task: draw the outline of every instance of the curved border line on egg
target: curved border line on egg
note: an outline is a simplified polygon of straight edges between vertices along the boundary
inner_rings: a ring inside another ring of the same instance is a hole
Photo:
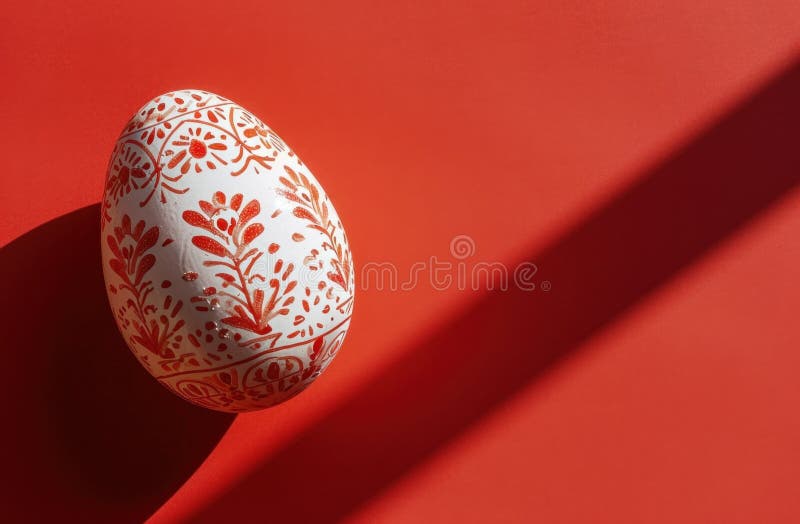
[[[270,348],[250,356],[242,360],[226,364],[218,367],[194,370],[183,371],[162,375],[155,377],[158,381],[178,376],[212,372],[225,369],[251,361],[267,354],[297,347],[314,342],[318,338],[327,336],[339,329],[346,323],[351,320],[352,315],[350,315],[335,326],[324,333],[313,338],[274,348]]]
[[[177,118],[184,117],[191,111],[196,111],[229,105],[237,105],[233,102],[229,101],[230,102],[225,102],[202,107],[203,108],[196,108],[173,116],[143,127],[122,135],[117,139],[118,141],[122,139],[143,131],[144,131],[173,120]]]

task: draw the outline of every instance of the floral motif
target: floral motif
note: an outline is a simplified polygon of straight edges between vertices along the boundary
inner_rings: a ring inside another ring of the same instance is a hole
[[[156,262],[156,256],[148,251],[156,245],[159,235],[159,228],[154,226],[146,230],[144,221],[139,221],[133,228],[129,215],[124,215],[121,224],[113,229],[113,235],[107,235],[106,242],[113,257],[108,260],[108,265],[122,280],[118,290],[127,292],[129,297],[124,306],[128,310],[133,312],[133,317],[130,321],[135,332],[131,337],[131,341],[154,355],[166,358],[172,358],[180,340],[178,332],[184,324],[183,319],[176,319],[184,303],[177,301],[173,306],[171,296],[165,301],[164,308],[169,315],[159,314],[159,308],[148,300],[154,288],[151,281],[144,278]],[[117,314],[124,319],[125,309]]]
[[[285,188],[278,192],[296,205],[293,210],[293,215],[309,223],[307,227],[318,231],[324,235],[326,240],[323,244],[323,249],[332,251],[333,256],[330,260],[331,271],[326,274],[328,278],[347,292],[351,284],[351,277],[352,259],[350,251],[346,244],[346,238],[340,242],[337,238],[337,232],[344,234],[340,223],[335,224],[331,219],[327,203],[323,200],[317,187],[304,174],[295,172],[290,166],[283,165],[288,178],[282,176],[278,179]],[[295,239],[303,240],[302,234]]]
[[[193,166],[195,173],[200,173],[204,167],[212,170],[217,168],[217,164],[225,165],[229,163],[218,153],[227,149],[225,142],[226,135],[203,129],[199,126],[187,126],[186,134],[180,134],[169,143],[175,148],[165,149],[164,154],[169,160],[165,167],[173,169],[180,165],[180,174],[186,174]]]
[[[101,206],[101,215],[103,225],[111,220],[108,211],[111,205],[117,203],[119,199],[140,188],[146,183],[147,172],[153,168],[146,153],[131,143],[124,143],[118,146],[118,150],[112,158],[106,183],[106,189]]]
[[[138,189],[143,179],[146,178],[146,174],[152,167],[145,154],[140,149],[133,147],[129,144],[123,144],[121,152],[115,159],[110,169],[107,191],[108,196],[116,202],[123,196],[129,194],[131,190]]]
[[[237,176],[246,171],[251,162],[255,162],[254,171],[258,173],[258,165],[266,169],[271,169],[271,165],[280,150],[274,147],[276,135],[260,121],[248,112],[231,108],[229,118],[234,136],[240,148],[238,155],[232,161],[238,162],[244,159],[242,166],[230,174]],[[283,145],[279,138],[277,142]]]
[[[125,146],[113,158],[103,204],[103,226],[110,220],[106,212],[112,201],[137,189],[150,188],[138,205],[145,207],[157,192],[160,202],[167,203],[167,193],[184,194],[189,188],[178,186],[184,175],[228,167],[230,176],[238,176],[249,170],[259,174],[259,168],[270,169],[278,154],[284,152],[294,156],[277,135],[254,116],[221,97],[205,92],[192,92],[187,94],[171,93],[158,98],[146,109],[142,109],[129,123],[123,136]],[[135,148],[142,166],[132,166],[130,155]],[[156,153],[148,148],[156,143],[161,144]],[[121,168],[128,161],[128,171]],[[225,155],[226,151],[234,151],[232,155]]]
[[[288,306],[295,300],[290,294],[297,284],[297,280],[290,280],[295,264],[284,264],[283,260],[278,259],[273,268],[274,276],[267,281],[266,276],[256,270],[256,263],[265,253],[257,247],[251,247],[251,243],[264,232],[263,224],[251,221],[261,212],[258,200],[250,200],[244,207],[242,194],[234,194],[229,201],[223,192],[215,192],[211,201],[199,200],[200,211],[192,210],[183,211],[182,217],[185,222],[210,234],[192,236],[192,244],[206,253],[213,255],[218,259],[205,261],[204,266],[222,268],[216,275],[221,283],[221,290],[211,289],[207,294],[221,298],[229,315],[221,320],[224,324],[264,336],[256,339],[260,342],[270,340],[274,345],[281,333],[273,333],[269,322],[276,316],[289,314]],[[271,244],[269,251],[272,255],[279,250],[278,244]],[[268,288],[261,287],[259,283],[265,283]]]

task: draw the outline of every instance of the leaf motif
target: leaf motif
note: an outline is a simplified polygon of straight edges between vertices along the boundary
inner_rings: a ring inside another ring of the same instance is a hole
[[[138,239],[144,229],[145,225],[144,221],[143,220],[138,222],[134,229],[132,233],[132,236],[136,239]]]
[[[246,228],[243,234],[243,241],[245,245],[250,243],[264,231],[264,227],[261,223],[252,224]]]
[[[257,318],[260,318],[263,305],[264,297],[264,291],[261,289],[256,289],[253,294],[254,298],[253,302],[254,314]]]
[[[240,213],[240,223],[245,224],[254,217],[260,212],[260,203],[256,200],[251,200]]]
[[[337,284],[341,287],[346,290],[346,287],[344,281],[340,275],[338,273],[328,272],[327,275],[329,279],[333,282]]]
[[[240,305],[234,305],[234,310],[239,317],[244,318],[249,318],[243,307]]]
[[[236,193],[231,199],[231,207],[233,210],[238,211],[243,199],[243,197],[241,193]]]
[[[109,259],[109,265],[113,271],[123,278],[124,281],[128,281],[128,278],[125,265],[118,259]]]
[[[182,213],[182,217],[184,221],[191,225],[196,227],[200,227],[208,230],[211,226],[210,220],[199,213],[195,211],[191,210],[187,210]]]
[[[187,155],[186,150],[181,150],[178,154],[173,157],[167,165],[168,169],[172,169],[180,163],[180,161]]]
[[[249,319],[244,318],[237,316],[233,316],[222,319],[222,322],[233,327],[244,329],[250,331],[255,331],[257,326]]]
[[[279,177],[279,181],[293,191],[297,191],[297,186],[295,185],[290,181],[284,177]]]
[[[192,243],[197,247],[206,252],[222,257],[226,256],[227,252],[225,248],[217,241],[207,236],[194,236],[192,239]]]
[[[152,268],[155,263],[156,259],[153,254],[148,254],[143,257],[138,267],[135,280],[135,285],[138,285],[141,281],[144,275]]]
[[[158,227],[154,226],[145,233],[141,238],[137,244],[136,249],[133,256],[134,259],[147,250],[154,246],[158,239],[159,233]],[[144,222],[140,222],[141,225]]]
[[[118,244],[116,240],[113,235],[107,235],[107,243],[112,252],[116,258],[122,259],[123,257]]]
[[[318,337],[315,341],[311,349],[310,361],[314,361],[319,355],[320,351],[324,345],[324,341],[323,337]]]
[[[279,194],[288,200],[298,203],[303,204],[305,202],[294,193],[288,191],[282,190],[278,190],[278,194]]]
[[[296,172],[288,166],[284,164],[284,169],[295,184],[299,184],[299,179]]]
[[[308,188],[312,198],[316,203],[319,199],[319,194],[318,190],[314,184],[312,184],[306,180],[308,184]]]
[[[206,215],[210,217],[214,214],[214,207],[210,202],[202,200],[198,201],[200,207]]]
[[[309,220],[315,224],[319,223],[317,219],[306,209],[301,207],[296,207],[293,211],[294,215],[299,218]]]
[[[149,349],[149,348],[145,341],[141,336],[137,335],[134,335],[130,338],[139,345],[143,346],[147,349]]]

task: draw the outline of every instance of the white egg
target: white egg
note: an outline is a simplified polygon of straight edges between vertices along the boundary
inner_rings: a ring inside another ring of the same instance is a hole
[[[120,330],[135,357],[158,381],[188,401],[215,410],[241,412],[272,406],[304,390],[329,364],[340,348],[350,323],[354,296],[353,264],[344,228],[329,198],[305,165],[269,127],[242,107],[218,95],[198,90],[185,90],[164,94],[147,103],[128,123],[116,143],[109,166],[101,208],[102,265],[110,304]]]

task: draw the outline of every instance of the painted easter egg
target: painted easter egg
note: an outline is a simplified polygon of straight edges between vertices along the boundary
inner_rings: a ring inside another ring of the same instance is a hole
[[[112,152],[101,207],[102,265],[110,304],[119,329],[135,357],[159,382],[188,401],[218,411],[243,412],[272,406],[304,390],[330,363],[341,347],[350,322],[354,296],[353,264],[344,228],[329,198],[315,177],[278,135],[249,111],[221,96],[197,89],[166,93],[145,104],[125,126]]]

